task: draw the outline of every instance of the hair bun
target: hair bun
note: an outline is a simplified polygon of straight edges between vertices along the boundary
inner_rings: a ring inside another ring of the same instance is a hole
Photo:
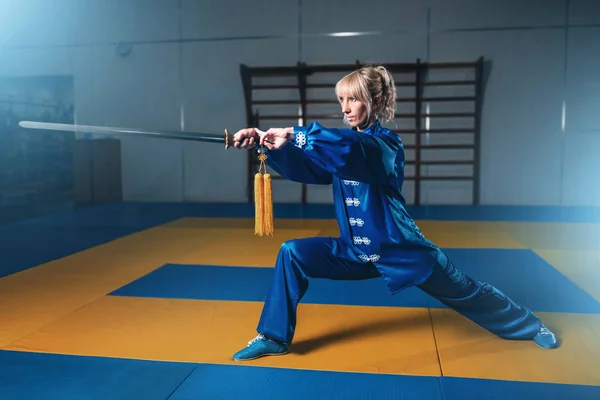
[[[380,77],[381,81],[381,91],[382,101],[380,114],[380,118],[385,121],[391,120],[394,118],[396,105],[397,95],[395,83],[392,74],[382,65],[378,65],[374,67]]]

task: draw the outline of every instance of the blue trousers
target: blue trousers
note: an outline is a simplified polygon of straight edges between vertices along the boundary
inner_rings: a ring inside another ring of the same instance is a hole
[[[321,278],[337,280],[360,280],[376,278],[382,276],[373,264],[352,263],[335,257],[331,254],[334,238],[314,237],[288,241],[283,244],[278,255],[273,278],[257,329],[258,332],[271,339],[291,344],[294,336],[297,319],[297,307],[309,287],[308,278]],[[447,265],[436,265],[432,274],[426,281],[418,286],[421,290],[482,327],[502,338],[528,340],[533,338],[541,326],[541,321],[529,309],[518,304],[494,287],[486,283],[479,282],[465,275],[448,262]]]

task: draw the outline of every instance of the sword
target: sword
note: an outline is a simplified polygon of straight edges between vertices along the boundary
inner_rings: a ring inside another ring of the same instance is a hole
[[[31,129],[61,131],[77,132],[108,135],[124,136],[135,136],[174,139],[204,142],[219,143],[223,143],[226,150],[230,147],[233,141],[233,134],[229,133],[226,128],[223,135],[192,132],[183,132],[163,130],[147,130],[127,128],[98,126],[69,124],[29,121],[22,121],[18,124],[24,128]],[[258,137],[255,141],[258,142]]]
[[[223,135],[189,132],[182,132],[162,130],[147,130],[99,126],[67,124],[30,121],[22,121],[18,124],[24,128],[31,129],[61,131],[90,133],[95,134],[136,136],[161,138],[187,140],[194,141],[218,143],[224,143],[226,150],[230,147],[234,137],[225,129]],[[255,234],[260,236],[267,235],[273,235],[273,218],[271,186],[271,175],[267,172],[265,161],[267,157],[265,153],[260,151],[259,159],[260,163],[259,171],[255,175],[254,183],[256,220],[255,223]],[[255,145],[259,142],[259,138],[255,138]]]

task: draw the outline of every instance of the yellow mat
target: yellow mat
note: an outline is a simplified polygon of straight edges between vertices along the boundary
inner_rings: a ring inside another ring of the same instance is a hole
[[[600,249],[600,224],[596,223],[557,223],[553,222],[541,223],[517,222],[507,222],[503,223],[498,223],[499,228],[506,232],[521,243],[528,248],[543,249],[573,249],[584,250],[582,249],[596,250]]]
[[[563,343],[560,348],[551,350],[542,349],[527,341],[509,341],[500,339],[451,310],[443,309],[431,309],[436,340],[439,351],[443,374],[447,376],[539,382],[574,384],[600,385],[600,327],[600,315],[549,313],[538,313],[539,317],[560,337]]]
[[[186,218],[168,224],[131,235],[79,253],[0,279],[0,347],[4,349],[211,363],[232,363],[230,356],[255,336],[255,329],[262,303],[123,298],[105,295],[168,263],[246,266],[272,266],[282,241],[317,235],[337,235],[337,224],[331,220],[278,220],[275,238],[253,236],[253,219]],[[398,308],[302,304],[295,346],[289,355],[252,361],[250,365],[365,372],[455,376],[600,385],[599,315],[542,314],[543,319],[567,342],[561,349],[550,351],[538,349],[532,342],[504,341],[484,331],[452,311]],[[531,248],[574,282],[600,301],[598,224],[511,223],[487,222],[417,221],[425,235],[441,247],[482,248]]]
[[[285,356],[264,358],[242,364],[351,372],[389,373],[478,378],[599,385],[600,355],[600,316],[541,313],[543,320],[558,333],[565,342],[561,348],[552,351],[541,349],[529,341],[508,341],[496,337],[451,310],[302,304],[299,309],[298,331],[291,353]],[[256,335],[255,328],[263,304],[248,302],[173,300],[106,296],[69,314],[6,347],[11,350],[172,361],[232,364],[231,355]],[[436,343],[439,350],[440,372]]]
[[[216,301],[201,301],[114,297],[108,296],[63,317],[51,324],[17,341],[5,349],[13,350],[157,360],[232,364],[231,356],[257,335],[255,329],[263,303]],[[428,311],[424,309],[413,309],[302,304],[299,309],[298,331],[292,352],[286,356],[264,358],[243,364],[306,369],[380,373],[394,373],[439,376],[440,372]]]
[[[261,238],[242,228],[221,227],[218,221],[208,220],[209,227],[203,228],[203,221],[197,221],[198,227],[178,227],[190,221],[182,221],[143,231],[0,279],[0,313],[2,320],[0,327],[0,346],[5,346],[18,338],[47,324],[55,319],[119,288],[167,263],[179,263],[256,266],[272,266],[281,242],[292,238],[316,234],[319,229],[280,229],[275,237]]]

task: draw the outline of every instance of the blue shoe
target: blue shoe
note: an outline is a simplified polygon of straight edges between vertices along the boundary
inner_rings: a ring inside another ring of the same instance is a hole
[[[556,337],[546,326],[542,324],[542,325],[533,339],[537,345],[543,348],[552,349],[557,347],[557,341]]]
[[[288,345],[270,340],[261,334],[260,334],[248,343],[248,346],[239,351],[233,355],[233,360],[237,361],[246,360],[251,360],[270,355],[282,355],[288,353]]]

